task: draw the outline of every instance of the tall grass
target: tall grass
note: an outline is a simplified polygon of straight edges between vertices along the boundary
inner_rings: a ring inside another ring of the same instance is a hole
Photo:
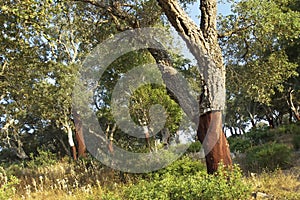
[[[273,196],[277,199],[300,199],[299,193],[300,183],[297,175],[298,171],[291,173],[278,170],[274,172],[258,174],[248,177],[243,175],[238,167],[234,167],[233,171],[222,170],[218,175],[211,176],[206,174],[205,165],[197,160],[194,160],[186,156],[176,161],[166,168],[147,174],[128,174],[113,170],[104,166],[97,161],[91,158],[80,160],[75,162],[65,158],[47,164],[43,158],[49,159],[48,155],[41,153],[39,158],[36,158],[29,161],[0,168],[0,200],[9,199],[17,200],[22,199],[46,199],[50,200],[65,199],[91,200],[95,199],[118,199],[122,200],[131,199],[217,199],[251,199],[251,193],[260,192],[264,192]]]

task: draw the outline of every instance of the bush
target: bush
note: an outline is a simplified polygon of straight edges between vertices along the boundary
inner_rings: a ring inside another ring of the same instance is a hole
[[[289,134],[300,135],[300,124],[298,123],[291,123],[293,124],[284,125],[279,127],[278,130],[279,130],[283,133],[285,134]]]
[[[193,174],[189,174],[185,176],[178,176],[175,174],[167,173],[152,181],[148,181],[142,180],[138,184],[127,187],[124,191],[124,199],[131,199],[142,200],[147,199],[181,200],[185,199],[189,200],[198,199],[208,200],[213,199],[219,200],[226,199],[249,199],[251,189],[249,185],[244,182],[240,169],[235,165],[232,170],[228,171],[223,167],[221,165],[217,175],[209,175],[204,171],[200,171]]]
[[[254,129],[247,133],[245,135],[246,138],[250,138],[249,139],[253,145],[260,145],[265,143],[272,142],[275,140],[275,133],[268,128],[263,128],[259,129]]]
[[[188,148],[186,152],[187,153],[192,153],[199,152],[201,150],[202,146],[200,142],[201,141],[196,141],[192,143],[191,144]]]
[[[206,172],[206,167],[204,164],[197,160],[193,160],[189,157],[188,156],[184,156],[182,157],[171,164],[165,168],[159,170],[148,174],[151,179],[156,178],[162,176],[166,174],[171,174],[176,177],[190,175],[190,174],[194,174],[200,171]]]
[[[268,144],[261,145],[259,146],[255,146],[246,151],[246,168],[250,171],[261,171],[265,169],[272,171],[279,167],[280,168],[286,168],[291,166],[292,151],[287,145],[283,144],[272,143],[268,143]]]
[[[298,135],[294,135],[292,140],[293,146],[295,150],[300,150],[300,134]]]
[[[15,188],[14,186],[19,183],[19,181],[16,177],[12,176],[8,177],[7,176],[4,169],[1,166],[0,169],[0,200],[5,200],[11,198],[15,193]]]
[[[243,153],[252,146],[252,144],[250,140],[250,139],[242,137],[230,137],[229,136],[228,141],[230,145],[230,148],[231,152],[236,152]]]
[[[35,157],[33,153],[31,153],[30,156],[29,156],[31,160],[26,162],[26,163],[29,168],[34,168],[46,166],[55,164],[57,161],[57,156],[53,153],[47,150],[43,150],[38,148],[37,151],[38,151],[38,155],[36,156]]]

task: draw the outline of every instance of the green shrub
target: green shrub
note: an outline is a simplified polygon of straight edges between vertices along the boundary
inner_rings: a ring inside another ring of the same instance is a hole
[[[278,130],[281,130],[281,133],[288,134],[300,135],[300,124],[298,123],[294,123],[286,125],[285,125],[278,127]]]
[[[1,166],[0,168],[0,200],[4,200],[9,199],[15,194],[15,190],[16,190],[14,186],[19,183],[19,181],[16,177],[12,176],[7,177],[7,176],[4,169]]]
[[[159,170],[148,174],[151,178],[159,177],[166,174],[171,174],[176,177],[188,175],[190,174],[194,174],[200,171],[206,172],[206,167],[204,164],[197,160],[191,160],[193,159],[187,156],[184,156],[182,157],[171,164],[165,168]]]
[[[249,185],[244,182],[240,169],[235,165],[232,170],[226,171],[224,167],[221,166],[219,170],[217,175],[209,175],[204,171],[200,171],[196,173],[185,175],[187,176],[178,176],[175,174],[167,173],[162,176],[158,179],[151,181],[142,180],[138,184],[127,187],[124,191],[124,199],[147,200],[153,199],[176,200],[183,200],[185,199],[190,200],[197,199],[209,200],[214,199],[219,200],[226,199],[249,199],[251,189]]]
[[[300,134],[298,135],[294,135],[292,141],[293,145],[295,150],[300,150]]]
[[[56,154],[53,153],[48,150],[43,150],[38,148],[37,151],[38,151],[38,155],[36,156],[35,157],[33,153],[31,153],[30,156],[29,156],[31,160],[26,162],[26,165],[30,168],[34,168],[46,166],[55,164],[57,162],[57,158]]]
[[[200,142],[201,141],[196,141],[192,143],[191,144],[187,150],[186,153],[192,153],[199,152],[201,150],[202,146]]]
[[[228,141],[230,145],[230,148],[231,152],[238,152],[243,153],[252,146],[252,144],[250,140],[250,139],[243,137],[230,137],[229,136]]]
[[[275,135],[273,131],[272,131],[268,128],[263,128],[259,129],[254,129],[247,133],[245,135],[246,138],[250,138],[249,139],[253,145],[258,145],[270,142],[273,142],[275,139]]]
[[[263,145],[255,146],[246,151],[246,168],[251,171],[261,171],[264,169],[270,170],[272,171],[279,167],[280,168],[286,168],[291,166],[292,151],[287,145],[283,144],[272,143],[268,143]]]

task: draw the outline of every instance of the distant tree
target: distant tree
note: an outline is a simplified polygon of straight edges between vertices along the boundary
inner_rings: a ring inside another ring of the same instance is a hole
[[[0,26],[2,27],[0,55],[2,68],[1,73],[1,120],[1,136],[2,140],[1,147],[10,147],[15,143],[20,151],[22,147],[21,135],[30,134],[34,135],[48,129],[47,127],[55,126],[63,131],[69,136],[68,140],[70,145],[73,150],[73,157],[77,158],[77,153],[73,136],[75,131],[78,140],[83,138],[78,136],[78,131],[81,127],[74,127],[73,120],[79,120],[72,117],[71,104],[72,88],[78,71],[78,67],[81,59],[83,59],[87,52],[100,41],[105,34],[106,27],[101,14],[82,4],[75,6],[67,1],[26,1],[14,2],[5,0],[0,3],[0,13],[1,19]],[[80,151],[78,156],[82,156],[85,148],[82,141],[77,141]]]
[[[228,109],[226,120],[231,120],[225,123],[233,127],[239,127],[240,122],[245,123],[249,120],[254,128],[257,121],[263,119],[268,121],[270,126],[273,127],[281,123],[283,116],[291,111],[291,104],[289,96],[291,89],[295,91],[292,95],[298,92],[296,80],[298,80],[299,62],[297,63],[297,55],[291,53],[291,49],[296,50],[296,45],[299,38],[299,19],[300,13],[296,10],[295,1],[263,1],[251,0],[249,1],[239,1],[233,5],[233,14],[224,17],[219,22],[219,39],[225,60],[227,75],[227,89],[228,107],[234,106]],[[232,119],[237,116],[239,119]]]

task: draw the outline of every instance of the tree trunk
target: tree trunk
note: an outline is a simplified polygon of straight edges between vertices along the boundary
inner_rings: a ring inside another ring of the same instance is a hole
[[[168,128],[165,128],[161,131],[162,135],[162,144],[163,144],[165,149],[169,148],[170,140],[170,136],[171,138],[170,132]]]
[[[150,137],[149,130],[148,126],[145,126],[144,124],[143,129],[145,139],[146,145],[150,152],[152,151],[150,140]]]
[[[80,115],[76,112],[74,110],[73,114],[75,129],[75,137],[77,142],[78,150],[78,157],[86,157],[86,147],[84,139],[83,132],[82,121]]]
[[[294,115],[295,119],[298,121],[300,121],[300,116],[299,109],[294,106],[293,99],[293,94],[294,90],[291,89],[288,96],[287,102],[290,107],[291,110]]]
[[[198,129],[198,135],[205,148],[206,156],[206,160],[208,173],[214,173],[217,169],[218,163],[222,160],[225,165],[232,165],[227,141],[222,129],[222,111],[225,106],[225,69],[223,63],[222,54],[218,42],[216,26],[217,6],[216,0],[200,0],[201,18],[200,28],[192,21],[179,5],[177,0],[157,0],[160,6],[166,15],[169,21],[181,36],[186,43],[188,48],[195,57],[201,74],[203,79],[203,89],[199,104],[200,106],[200,113]]]
[[[71,150],[71,154],[74,160],[77,160],[77,152],[75,144],[73,138],[73,134],[71,126],[69,125],[67,121],[66,120],[64,124],[63,124],[67,131],[68,137],[68,142]]]
[[[270,116],[267,114],[266,113],[266,117],[270,128],[273,129],[275,128],[274,120],[272,116]]]
[[[220,112],[216,111],[212,111],[200,116],[200,120],[199,127],[197,133],[198,138],[202,144],[204,148],[207,168],[207,172],[211,174],[217,171],[219,162],[221,162],[228,167],[232,163],[230,155],[229,146],[224,133],[223,132],[221,127],[222,117]],[[217,141],[215,144],[215,139]]]
[[[111,154],[114,154],[113,143],[114,138],[114,134],[116,130],[117,126],[117,124],[114,124],[112,129],[111,129],[109,137],[108,150]],[[109,130],[109,125],[108,127],[108,132]]]
[[[231,127],[230,128],[230,132],[233,137],[234,135],[234,130],[233,129],[235,128]]]

